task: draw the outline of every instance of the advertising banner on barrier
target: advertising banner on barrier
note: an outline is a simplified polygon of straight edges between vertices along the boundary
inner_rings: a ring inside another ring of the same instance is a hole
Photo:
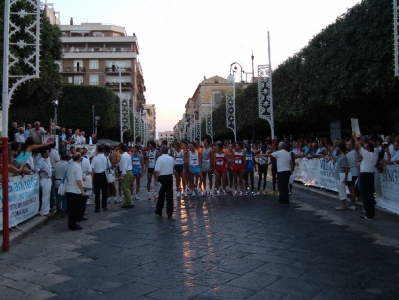
[[[399,166],[391,165],[386,165],[382,173],[375,172],[375,181],[376,195],[377,205],[393,212],[399,214]]]
[[[295,171],[296,176],[295,180],[301,182],[305,185],[313,186],[335,191],[337,191],[336,182],[334,175],[335,169],[335,163],[331,160],[319,159],[317,158],[309,159],[303,158],[305,159],[296,159]],[[385,165],[382,173],[379,173],[377,168],[375,172],[375,186],[377,205],[388,210],[399,214],[399,166],[393,165]],[[350,189],[346,188],[348,195]]]
[[[38,213],[39,207],[39,177],[37,173],[33,175],[17,176],[10,177],[9,184],[9,217],[10,219],[9,226],[13,227],[26,220],[34,216]],[[0,230],[4,229],[3,228],[3,223],[2,212],[3,208],[2,203],[3,203],[2,194],[2,188],[0,185],[0,198],[1,202],[0,213]]]

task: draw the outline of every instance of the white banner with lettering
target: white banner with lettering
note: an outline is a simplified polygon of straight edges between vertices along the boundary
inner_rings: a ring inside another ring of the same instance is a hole
[[[10,177],[9,184],[9,226],[13,227],[26,220],[33,217],[38,213],[39,207],[39,177],[37,173],[33,175],[17,176]],[[2,213],[3,207],[2,188],[0,185],[0,198],[1,202],[0,213],[0,230],[4,229],[3,228],[3,217]]]
[[[335,171],[335,164],[332,160],[318,159],[319,158],[311,159],[305,159],[296,159],[295,171],[296,177],[295,181],[300,181],[305,185],[318,187],[334,191],[337,191],[336,182],[334,175]],[[379,173],[376,169],[375,176],[375,184],[377,205],[393,212],[399,214],[399,166],[390,165],[386,165],[382,173]],[[347,195],[349,191],[347,187]]]

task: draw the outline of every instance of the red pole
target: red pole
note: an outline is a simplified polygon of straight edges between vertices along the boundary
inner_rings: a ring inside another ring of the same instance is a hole
[[[9,210],[8,187],[8,183],[9,179],[8,172],[8,137],[2,137],[2,161],[3,171],[2,182],[3,202],[2,200],[3,208],[3,244],[2,246],[4,252],[9,251],[10,247],[9,234]]]

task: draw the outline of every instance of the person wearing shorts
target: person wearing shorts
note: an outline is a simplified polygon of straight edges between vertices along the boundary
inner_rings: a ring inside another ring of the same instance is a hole
[[[272,180],[272,184],[273,190],[269,193],[272,195],[277,193],[276,189],[277,177],[277,159],[273,157],[271,157],[271,166]],[[277,147],[277,143],[275,140],[275,143],[272,149],[268,150],[272,153],[276,152],[278,151]]]
[[[239,195],[243,197],[243,179],[245,167],[245,154],[242,148],[243,146],[242,142],[237,142],[235,151],[234,156],[233,164],[234,184],[235,190],[234,195],[238,195],[238,185],[240,189]]]
[[[176,186],[177,196],[175,197],[180,198],[181,196],[181,191],[180,182],[182,182],[183,190],[184,191],[185,191],[186,185],[184,178],[183,180],[184,162],[184,152],[185,151],[181,150],[181,147],[179,143],[175,143],[174,147],[175,147],[173,152],[174,162],[174,171],[176,182]]]
[[[346,155],[348,163],[349,172],[350,172],[352,176],[352,180],[351,181],[347,181],[346,184],[348,186],[350,193],[350,200],[351,200],[349,205],[347,205],[347,208],[351,210],[356,210],[356,205],[355,207],[356,199],[356,192],[357,192],[355,183],[359,176],[359,169],[358,165],[359,159],[359,155],[355,148],[355,144],[353,139],[352,139],[347,142],[347,149],[348,153]]]
[[[131,182],[131,194],[135,199],[136,200],[140,200],[138,196],[140,189],[140,180],[142,176],[142,166],[144,165],[143,156],[139,151],[140,151],[140,147],[138,146],[134,146],[132,150],[133,150],[131,158],[132,158],[132,168],[133,178]],[[134,181],[136,181],[136,193],[134,197],[134,194]]]
[[[250,144],[246,144],[245,159],[245,188],[246,190],[245,195],[248,196],[249,194],[249,178],[247,177],[250,177],[251,183],[251,195],[255,195],[254,192],[254,174],[255,156]]]
[[[337,155],[340,155],[336,158],[335,169],[335,173],[334,177],[335,177],[337,183],[337,187],[339,195],[339,198],[341,205],[335,208],[339,211],[345,210],[347,209],[346,204],[347,195],[346,192],[346,184],[348,172],[349,171],[347,158],[345,154],[346,150],[346,146],[345,143],[340,143],[338,146],[337,151]],[[342,181],[341,178],[341,173],[345,174],[344,175],[344,179]]]
[[[230,143],[226,152],[227,165],[228,179],[228,184],[230,189],[227,193],[232,194],[234,179],[233,173],[234,157],[234,148],[232,143]]]
[[[152,179],[154,175],[154,170],[156,161],[160,154],[156,149],[156,145],[155,142],[151,141],[148,144],[147,159],[147,163],[146,167],[147,171],[147,184],[148,200],[152,200],[150,189],[151,191],[151,185]],[[157,185],[157,181],[154,181],[156,186]],[[154,197],[156,197],[155,194]]]
[[[266,144],[262,143],[261,148],[257,154],[259,166],[258,171],[259,180],[258,181],[258,186],[257,195],[261,195],[261,190],[262,178],[263,180],[263,195],[266,195],[266,190],[265,192],[266,186],[266,181],[268,165],[268,159],[265,155],[267,152],[266,148]]]
[[[215,153],[214,154],[214,168],[216,177],[215,184],[217,191],[217,196],[221,195],[220,194],[220,186],[221,180],[222,178],[223,188],[223,195],[227,195],[226,189],[227,179],[227,158],[225,153],[223,150],[223,145],[221,142],[217,144],[217,149]]]
[[[208,194],[211,196],[213,195],[212,188],[213,184],[212,180],[213,174],[213,151],[209,144],[210,142],[209,138],[205,138],[203,142],[204,143],[204,147],[202,150],[202,165],[201,169],[203,181],[204,195]],[[206,179],[208,175],[209,185],[209,192],[207,191],[206,186]]]
[[[189,165],[189,177],[190,187],[192,191],[192,192],[191,196],[195,197],[196,193],[197,187],[195,183],[197,183],[198,179],[202,179],[201,168],[201,156],[197,149],[195,148],[195,144],[191,143],[190,142],[189,145],[190,150],[189,150],[186,163]]]

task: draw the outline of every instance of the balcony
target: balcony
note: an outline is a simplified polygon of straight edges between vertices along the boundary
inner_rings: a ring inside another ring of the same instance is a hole
[[[105,68],[105,70],[106,73],[115,74],[119,74],[119,69],[121,72],[121,74],[131,74],[132,70],[130,67],[123,68],[117,69],[116,67],[114,72],[112,68],[113,67],[109,67]]]
[[[86,69],[81,67],[80,66],[79,71],[77,67],[65,67],[67,68],[63,68],[63,69],[60,73],[78,74],[82,74],[86,73]]]
[[[113,89],[118,90],[119,88],[119,82],[106,82],[105,86],[110,88]],[[131,90],[133,85],[129,82],[122,82],[121,84],[122,90]]]

